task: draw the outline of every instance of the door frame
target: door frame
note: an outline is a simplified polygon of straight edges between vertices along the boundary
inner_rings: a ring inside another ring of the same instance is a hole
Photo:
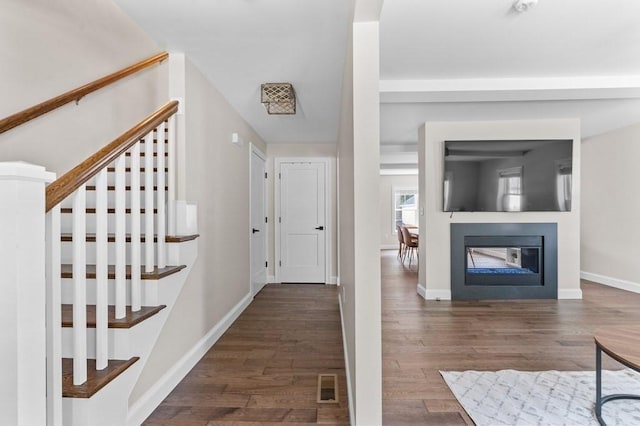
[[[282,163],[321,163],[324,165],[325,177],[325,230],[324,234],[325,246],[325,284],[331,284],[332,252],[332,240],[331,236],[333,232],[332,213],[332,203],[333,189],[331,186],[332,158],[328,157],[274,157],[274,232],[275,236],[274,259],[275,278],[277,283],[281,283],[280,260],[280,252],[281,244],[280,239],[281,225],[279,219],[280,215],[280,175]]]
[[[252,156],[255,154],[264,161],[264,173],[267,173],[267,158],[266,154],[250,141],[249,158],[249,224],[248,228],[249,242],[249,288],[251,296],[254,297],[258,292],[254,292],[253,283],[253,274],[252,267],[253,263],[252,242],[252,216],[253,207],[252,190]],[[267,219],[267,206],[268,202],[267,198],[268,194],[267,189],[267,180],[266,177],[262,180],[263,184],[263,216]],[[268,238],[269,230],[268,223],[265,223],[264,228],[264,245],[265,261],[268,261],[269,254],[268,251]],[[268,266],[265,266],[265,277],[266,281],[263,287],[268,283]]]

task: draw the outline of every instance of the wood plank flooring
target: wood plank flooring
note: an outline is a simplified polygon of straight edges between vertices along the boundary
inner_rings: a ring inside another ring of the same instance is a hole
[[[439,370],[497,370],[509,368],[523,370],[595,370],[593,331],[601,326],[640,322],[640,295],[583,281],[584,300],[512,301],[425,301],[416,294],[417,277],[415,264],[408,268],[400,264],[394,250],[382,251],[383,424],[463,425],[472,423],[440,376]],[[342,341],[336,287],[321,285],[268,285],[248,308],[144,424],[149,425],[210,425],[296,423],[347,424],[348,417]],[[315,403],[317,378],[320,373],[339,374],[340,405],[320,404]],[[604,368],[620,368],[618,364],[604,357]]]
[[[340,319],[336,286],[302,284],[298,285],[267,285],[231,327],[146,421],[144,425],[213,425],[286,423],[348,424],[349,420]],[[339,404],[320,404],[316,403],[318,374],[337,374],[339,382]]]
[[[425,301],[416,294],[417,274],[415,268],[403,267],[396,258],[396,251],[386,250],[382,252],[383,390],[383,420],[385,424],[462,425],[472,423],[440,376],[439,370],[488,370],[513,369],[534,371],[545,370],[595,370],[594,330],[601,326],[639,323],[640,319],[640,295],[599,285],[586,281],[582,282],[583,300],[513,301]],[[605,368],[617,369],[621,366],[614,361],[603,359]]]

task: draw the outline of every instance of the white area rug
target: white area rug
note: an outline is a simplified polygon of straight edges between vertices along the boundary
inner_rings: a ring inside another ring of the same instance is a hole
[[[595,398],[595,372],[564,372],[556,371],[534,372],[524,372],[512,370],[503,370],[495,372],[468,371],[460,372],[440,372],[445,381],[468,414],[478,426],[511,425],[565,425],[569,426],[598,425],[594,410]],[[607,402],[603,407],[602,416],[608,426],[627,426],[640,425],[640,401],[624,400]],[[640,394],[640,375],[630,370],[603,371],[603,395],[617,393]]]

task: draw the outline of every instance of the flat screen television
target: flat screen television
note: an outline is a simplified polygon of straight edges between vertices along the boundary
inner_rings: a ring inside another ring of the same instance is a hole
[[[444,141],[444,167],[443,210],[447,212],[467,211],[482,212],[564,211],[571,211],[572,177],[572,154],[573,140],[482,140]]]

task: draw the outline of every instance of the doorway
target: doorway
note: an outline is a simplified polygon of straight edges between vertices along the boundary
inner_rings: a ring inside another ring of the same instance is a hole
[[[275,225],[276,247],[276,281],[284,283],[327,283],[327,259],[328,237],[330,233],[327,208],[328,204],[327,193],[328,159],[320,158],[309,158],[307,159],[276,159],[275,166],[276,175],[275,198],[276,221]]]
[[[251,293],[253,297],[262,289],[267,282],[267,247],[266,226],[267,222],[266,207],[266,156],[258,148],[251,144],[250,155],[250,242],[251,251],[250,254],[251,276]]]

